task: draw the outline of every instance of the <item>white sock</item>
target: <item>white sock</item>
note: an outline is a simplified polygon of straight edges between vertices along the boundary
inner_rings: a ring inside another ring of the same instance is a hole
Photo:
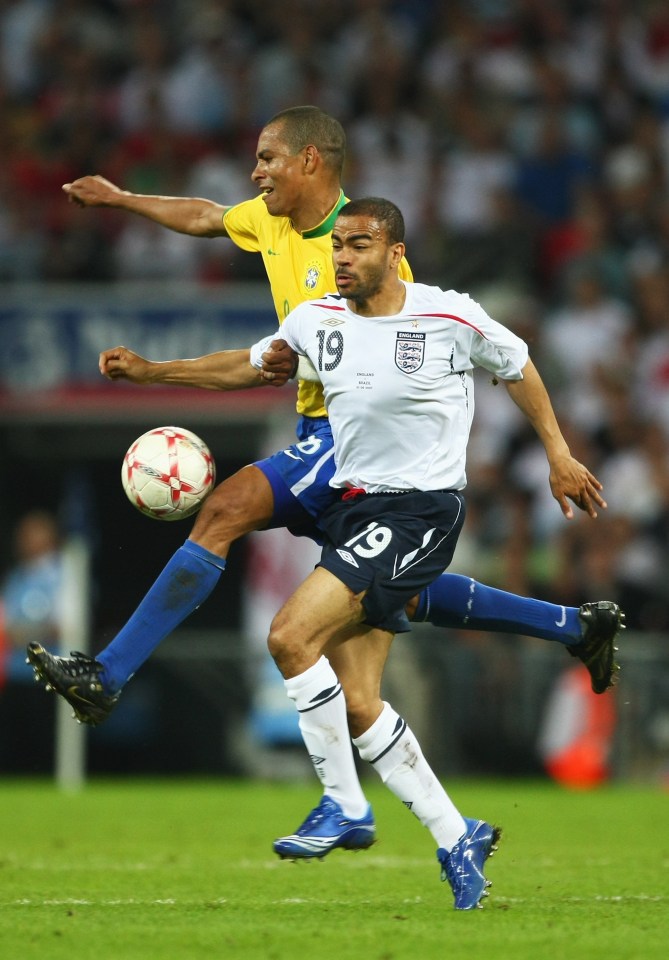
[[[329,662],[324,656],[316,663],[301,674],[284,681],[288,697],[295,702],[299,715],[299,726],[312,763],[327,795],[340,804],[346,816],[357,819],[365,815],[369,806],[359,781],[348,728],[345,699],[341,685]]]
[[[385,701],[382,713],[372,726],[361,736],[353,740],[362,759],[370,762],[386,785],[416,816],[431,833],[438,846],[449,851],[465,833],[466,827],[463,818],[443,788],[426,761],[416,737],[406,723]]]

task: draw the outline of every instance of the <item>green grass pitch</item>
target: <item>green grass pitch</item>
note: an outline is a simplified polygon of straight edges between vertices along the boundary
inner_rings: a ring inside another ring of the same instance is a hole
[[[433,841],[415,818],[376,781],[365,782],[377,819],[379,841],[365,853],[336,852],[322,862],[300,863],[280,862],[271,851],[271,839],[294,829],[319,797],[318,785],[219,781],[99,781],[74,794],[61,793],[49,782],[5,781],[0,790],[0,950],[6,960],[140,960],[426,960],[452,958],[496,960],[652,960],[669,956],[669,794],[657,788],[618,785],[591,792],[567,792],[547,783],[458,781],[447,788],[465,815],[480,816],[503,826],[503,839],[486,872],[494,884],[483,911],[454,912],[449,888],[440,882]]]

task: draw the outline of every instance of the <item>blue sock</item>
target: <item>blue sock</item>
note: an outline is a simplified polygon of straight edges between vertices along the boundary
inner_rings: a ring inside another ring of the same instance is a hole
[[[471,578],[454,574],[444,574],[421,593],[414,621],[431,623],[435,626],[516,634],[560,642],[568,645],[580,642],[582,638],[577,608],[566,607],[535,599],[522,597],[479,583]]]
[[[100,676],[104,689],[109,693],[116,693],[148,658],[161,641],[206,600],[217,583],[226,561],[188,539],[174,554],[130,618],[102,653],[96,657],[104,669]]]

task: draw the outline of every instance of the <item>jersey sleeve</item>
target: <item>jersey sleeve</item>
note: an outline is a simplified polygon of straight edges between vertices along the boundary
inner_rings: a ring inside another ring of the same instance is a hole
[[[228,208],[223,215],[223,225],[230,239],[240,248],[249,252],[259,252],[261,248],[259,236],[260,230],[260,219],[259,214],[263,212],[265,206],[259,207],[263,202],[261,197],[256,197]]]
[[[301,345],[300,332],[300,325],[298,315],[302,313],[301,305],[286,317],[279,330],[272,334],[264,337],[250,347],[250,364],[257,369],[262,369],[262,355],[268,348],[274,339],[283,339],[293,351],[301,355],[305,355],[305,347]],[[304,379],[319,379],[311,376]]]
[[[303,326],[301,319],[308,304],[301,304],[296,308],[284,319],[278,336],[282,337],[295,352],[301,355],[306,355],[307,344],[303,342],[304,338],[302,334]]]
[[[278,331],[275,333],[265,337],[258,341],[250,347],[250,364],[257,369],[262,369],[262,354],[267,351],[272,341],[283,336],[282,332]]]
[[[300,305],[288,315],[281,326],[281,335],[298,356],[298,365],[293,379],[312,383],[321,384],[321,377],[307,354],[310,340],[313,348],[313,330],[315,325],[313,311],[308,302]],[[311,330],[311,338],[306,334]]]
[[[490,317],[478,303],[467,296],[463,295],[465,302],[464,314],[473,331],[471,346],[471,358],[475,365],[482,367],[503,380],[521,380],[523,376],[522,371],[528,360],[529,352],[527,344],[519,337],[506,327]]]
[[[319,383],[321,382],[321,378],[314,366],[307,356],[298,354],[298,365],[293,379]]]

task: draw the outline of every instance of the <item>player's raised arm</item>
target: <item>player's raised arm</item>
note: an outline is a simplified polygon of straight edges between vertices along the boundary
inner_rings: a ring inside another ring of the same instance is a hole
[[[111,380],[124,379],[137,384],[158,384],[184,386],[223,391],[242,389],[265,385],[282,386],[289,378],[295,369],[295,355],[290,350],[278,350],[272,368],[272,377],[265,376],[250,363],[250,349],[221,351],[191,359],[181,359],[159,362],[148,360],[123,345],[102,352],[99,357],[99,367],[101,374]]]
[[[523,371],[523,380],[503,381],[511,397],[531,423],[545,448],[550,470],[549,481],[553,495],[559,504],[565,517],[570,520],[574,515],[569,500],[594,519],[597,515],[596,506],[606,508],[607,504],[601,496],[602,484],[585,466],[572,457],[566,441],[560,429],[548,394],[541,378],[532,361],[528,359]]]
[[[81,177],[71,183],[64,184],[62,188],[71,202],[83,207],[110,207],[124,210],[141,215],[179,233],[202,237],[228,236],[223,224],[223,215],[228,208],[209,200],[197,198],[184,198],[135,194],[122,189],[99,175]]]

